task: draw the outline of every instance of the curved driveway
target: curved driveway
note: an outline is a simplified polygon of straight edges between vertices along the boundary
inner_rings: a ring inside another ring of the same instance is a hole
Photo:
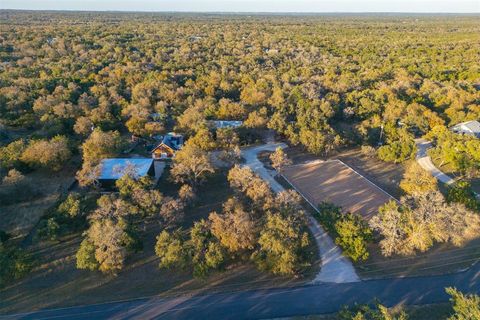
[[[391,306],[401,303],[409,305],[418,304],[428,304],[449,301],[444,288],[453,286],[465,293],[480,293],[480,262],[466,271],[449,275],[373,280],[359,282],[341,283],[323,283],[287,288],[263,289],[239,292],[222,293],[164,298],[154,297],[92,305],[38,311],[27,313],[0,316],[0,319],[159,319],[245,319],[276,318],[302,315],[332,313],[337,311],[344,305],[351,305],[355,303],[368,303],[377,297],[384,305]],[[246,152],[246,160],[258,161],[253,153]],[[260,171],[267,170],[261,165]],[[253,162],[253,167],[259,164]],[[272,189],[279,188],[272,185]],[[277,182],[269,175],[275,183]]]
[[[336,245],[328,234],[321,226],[314,217],[308,214],[308,225],[317,244],[318,252],[322,262],[321,269],[313,281],[313,283],[326,282],[344,283],[360,281],[360,280],[350,260],[343,256],[340,248]],[[280,192],[284,190],[283,186],[276,181],[273,176],[264,166],[262,162],[258,160],[257,153],[264,151],[273,151],[278,147],[285,148],[287,144],[281,143],[269,143],[263,145],[247,148],[242,150],[242,155],[245,160],[245,164],[251,168],[255,172],[263,179],[268,182],[271,188],[275,192]]]
[[[409,305],[416,304],[428,304],[448,301],[448,297],[445,293],[444,287],[454,286],[464,293],[480,293],[480,264],[477,264],[468,271],[451,275],[396,279],[375,280],[351,283],[325,283],[314,285],[286,288],[247,291],[234,293],[223,293],[193,296],[186,296],[171,298],[147,298],[128,301],[42,311],[0,317],[0,319],[154,319],[247,319],[274,318],[313,314],[330,313],[336,312],[345,304],[351,305],[355,303],[368,303],[377,297],[384,305],[391,306],[401,303]]]
[[[439,170],[433,163],[427,153],[427,149],[431,148],[431,142],[427,141],[423,139],[416,139],[415,141],[417,148],[416,160],[422,168],[431,173],[433,177],[434,177],[441,182],[448,185],[454,183],[454,179],[453,179]]]

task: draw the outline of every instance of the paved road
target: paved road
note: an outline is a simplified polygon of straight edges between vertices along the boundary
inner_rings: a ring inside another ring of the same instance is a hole
[[[316,276],[312,283],[327,282],[343,283],[360,281],[360,280],[351,262],[343,256],[340,248],[335,245],[333,241],[327,233],[310,214],[308,216],[309,227],[316,241],[322,263],[320,272]],[[273,191],[280,192],[284,190],[283,186],[278,183],[274,178],[274,173],[268,171],[257,157],[257,154],[262,151],[273,151],[278,147],[286,147],[285,143],[269,143],[264,145],[243,149],[242,154],[245,160],[245,164],[258,174],[262,178],[269,183]]]
[[[377,298],[389,307],[400,303],[409,304],[428,304],[448,301],[448,297],[444,291],[445,287],[453,286],[466,293],[480,293],[480,263],[476,265],[466,272],[448,275],[398,279],[375,280],[351,283],[325,283],[314,285],[297,287],[247,291],[235,293],[224,293],[163,299],[159,298],[146,298],[137,300],[41,311],[30,313],[5,316],[0,316],[0,319],[141,319],[252,319],[285,317],[299,315],[330,313],[338,311],[342,305],[356,303],[368,303]]]
[[[441,182],[445,184],[449,185],[454,183],[454,179],[453,179],[439,170],[433,163],[427,153],[427,151],[431,146],[431,142],[427,141],[423,139],[416,139],[415,141],[417,148],[416,160],[420,165],[423,168],[429,172],[437,179]]]

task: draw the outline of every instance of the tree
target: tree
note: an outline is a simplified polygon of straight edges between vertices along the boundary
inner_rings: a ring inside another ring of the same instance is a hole
[[[448,189],[446,198],[448,202],[456,202],[464,204],[468,208],[472,210],[480,211],[480,200],[477,199],[475,194],[471,188],[471,186],[468,182],[460,181]]]
[[[203,219],[195,223],[190,232],[191,238],[192,253],[193,271],[194,276],[203,278],[207,276],[210,271],[220,269],[226,261],[226,256],[224,248],[220,244],[211,232],[209,223]]]
[[[378,231],[384,238],[379,242],[383,255],[390,256],[401,251],[405,241],[406,236],[406,232],[403,226],[403,208],[400,208],[395,201],[391,201],[379,208],[379,214],[373,217],[370,221],[370,225],[373,229]]]
[[[232,188],[238,192],[245,195],[247,198],[251,200],[254,206],[258,209],[270,204],[272,199],[273,199],[273,195],[268,184],[262,179],[253,173],[253,171],[248,167],[240,167],[239,165],[235,165],[228,173],[228,180]]]
[[[279,213],[274,214],[268,213],[264,229],[260,232],[260,236],[258,242],[260,246],[258,250],[251,256],[261,270],[266,270],[275,274],[286,275],[291,275],[299,272],[301,268],[305,265],[302,256],[302,251],[308,246],[309,242],[307,233],[302,231],[302,226],[292,217],[283,217]]]
[[[87,117],[78,117],[76,121],[74,127],[74,131],[79,135],[83,136],[87,136],[91,133],[94,126],[93,122]]]
[[[181,186],[178,193],[179,199],[186,205],[188,205],[195,201],[196,197],[192,187],[186,184],[185,184]]]
[[[197,100],[194,106],[187,108],[183,113],[177,120],[177,124],[176,128],[181,130],[189,135],[193,134],[201,128],[206,128],[206,122],[205,117],[203,113],[204,107],[203,101]]]
[[[437,190],[437,182],[435,178],[428,172],[421,167],[417,162],[411,161],[406,165],[406,169],[402,179],[400,183],[400,188],[409,194],[424,193]]]
[[[239,146],[239,138],[236,132],[231,128],[221,128],[216,130],[216,137],[217,147],[222,150],[219,156],[221,160],[226,162],[232,164],[238,163],[241,157],[241,152]]]
[[[10,244],[4,242],[0,242],[0,288],[11,282],[20,278],[27,274],[33,267],[33,263],[32,259],[29,254],[23,250],[16,247]]]
[[[82,169],[77,174],[77,178],[81,186],[91,185],[95,183],[96,179],[100,172],[99,164],[102,159],[112,157],[120,152],[124,145],[119,133],[116,131],[104,132],[100,129],[96,128],[81,146],[83,161]]]
[[[119,191],[120,196],[130,204],[132,208],[143,216],[152,216],[159,213],[161,206],[164,201],[163,195],[157,190],[153,189],[153,180],[147,176],[139,178],[134,176],[134,174],[126,172],[121,178],[117,180],[115,184]]]
[[[181,150],[176,153],[171,171],[172,176],[175,182],[180,183],[187,183],[194,187],[198,186],[208,175],[214,173],[214,169],[209,158],[209,154],[194,145],[187,143]]]
[[[416,148],[413,140],[400,140],[398,141],[393,141],[386,145],[380,147],[377,151],[378,157],[382,160],[387,162],[391,162],[398,163],[403,162],[413,157],[416,151]]]
[[[91,225],[87,233],[88,239],[95,248],[95,258],[99,266],[99,270],[105,273],[115,273],[121,270],[124,265],[127,253],[125,246],[125,232],[119,225],[119,224],[110,219],[103,219],[105,220],[96,221]],[[91,249],[89,248],[81,248],[84,250]]]
[[[22,173],[15,169],[10,169],[7,174],[2,180],[2,185],[7,186],[17,186],[21,184],[25,179],[25,177]]]
[[[336,232],[335,243],[343,249],[343,253],[354,261],[365,260],[370,256],[367,249],[367,243],[372,240],[372,232],[367,223],[359,215],[347,214],[342,217],[342,219],[336,222],[335,227]]]
[[[81,206],[80,195],[77,193],[70,193],[67,197],[59,206],[57,210],[59,213],[70,218],[74,218],[79,216],[82,214],[81,210]]]
[[[76,254],[76,265],[78,269],[87,269],[91,271],[99,269],[99,264],[96,259],[95,254],[95,247],[91,240],[86,237],[81,243],[80,247]]]
[[[451,320],[467,320],[480,319],[480,296],[472,294],[465,295],[454,288],[450,287],[446,288],[446,292],[451,296],[450,300],[453,305],[454,314],[447,319]]]
[[[200,127],[196,132],[194,136],[193,136],[188,140],[188,144],[193,145],[204,151],[210,151],[214,149],[215,147],[215,142],[211,133],[207,128],[208,127]]]
[[[171,233],[164,230],[156,237],[157,241],[155,247],[155,253],[160,259],[159,268],[186,268],[190,262],[191,258],[189,249],[183,238],[182,234],[182,230],[178,229]]]
[[[81,147],[84,164],[97,165],[102,159],[112,157],[119,153],[123,147],[123,142],[120,135],[117,131],[109,131],[105,132],[97,128],[96,128],[85,141]]]
[[[160,215],[165,226],[169,227],[177,224],[183,220],[184,216],[184,202],[180,199],[176,199],[169,197],[165,197],[164,201],[160,209]]]
[[[220,242],[222,246],[223,246],[233,253],[248,249],[253,249],[256,241],[257,228],[254,221],[249,213],[245,211],[241,203],[236,198],[230,198],[224,205],[224,212],[220,215],[215,212],[210,213],[209,218],[211,225],[211,232]]]
[[[49,141],[45,140],[31,140],[23,152],[20,160],[31,166],[48,168],[57,171],[61,169],[64,164],[71,156],[68,139],[64,136],[56,136]]]
[[[380,242],[383,254],[387,256],[394,254],[410,255],[418,251],[423,252],[427,250],[436,242],[449,242],[457,246],[461,245],[466,241],[477,237],[480,233],[480,217],[460,204],[448,204],[439,192],[429,192],[431,193],[420,194],[410,197],[402,198],[401,204],[391,201],[379,209],[379,214],[370,220],[370,226],[381,234],[383,238]]]
[[[282,173],[283,169],[287,166],[288,166],[292,164],[292,162],[287,156],[281,147],[277,147],[277,148],[274,153],[270,154],[270,158],[273,168],[278,171],[276,172]]]
[[[20,159],[23,153],[27,146],[24,140],[20,139],[10,143],[4,147],[0,147],[0,166],[4,168],[9,169],[16,167],[18,168],[21,163]]]

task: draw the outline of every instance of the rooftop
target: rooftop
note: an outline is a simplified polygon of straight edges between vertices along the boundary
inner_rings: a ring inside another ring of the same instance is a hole
[[[475,120],[473,120],[471,121],[464,122],[454,125],[451,129],[455,131],[456,130],[462,130],[469,131],[469,132],[478,136],[480,135],[480,122]]]
[[[230,120],[212,120],[211,122],[215,128],[219,129],[220,128],[236,128],[242,126],[243,122],[242,121]]]
[[[142,177],[147,175],[153,163],[153,160],[149,158],[114,158],[110,159],[103,159],[100,164],[100,174],[98,179],[102,180],[115,180],[120,178],[128,172],[128,171],[133,170],[135,175],[139,177]]]

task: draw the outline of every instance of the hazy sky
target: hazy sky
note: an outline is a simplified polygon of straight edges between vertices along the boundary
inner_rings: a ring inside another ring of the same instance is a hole
[[[476,13],[480,12],[480,0],[127,0],[0,0],[0,9],[73,10],[109,10],[132,11],[198,11],[247,12],[459,12]]]

